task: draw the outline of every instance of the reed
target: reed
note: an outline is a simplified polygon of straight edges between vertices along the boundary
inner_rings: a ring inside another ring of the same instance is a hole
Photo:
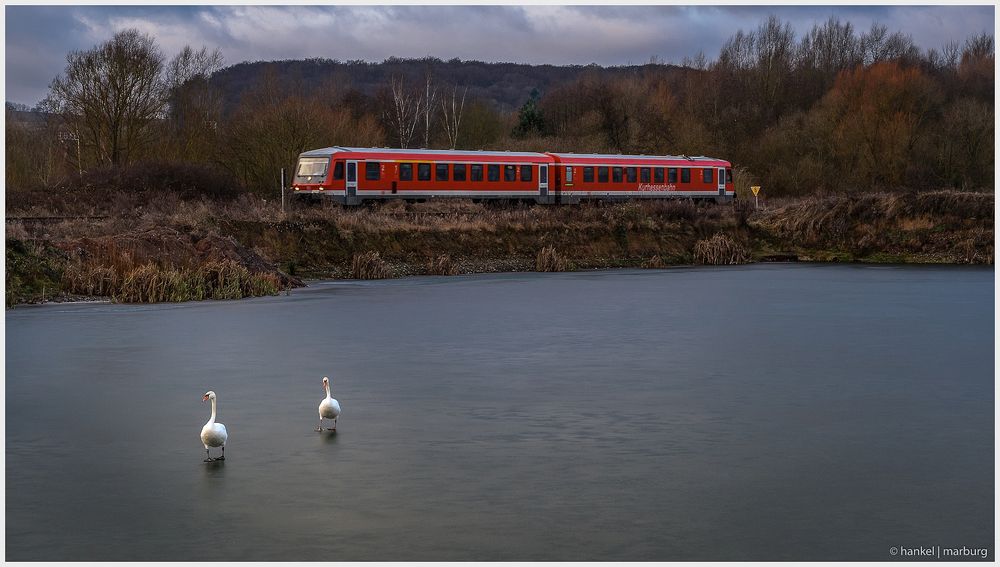
[[[386,279],[391,277],[391,271],[388,265],[381,257],[380,253],[376,251],[370,251],[359,254],[353,256],[351,268],[351,276],[355,279]]]
[[[724,233],[719,232],[710,238],[697,241],[694,248],[694,258],[696,263],[712,265],[725,265],[744,264],[751,261],[751,256],[749,248],[741,242]]]
[[[536,272],[561,272],[566,271],[568,267],[568,261],[557,252],[553,246],[548,246],[541,249],[536,256]]]
[[[277,294],[282,284],[275,274],[249,272],[245,267],[231,260],[221,260],[187,269],[166,268],[148,263],[129,268],[120,273],[113,265],[88,264],[78,261],[69,265],[63,274],[63,289],[71,293],[92,296],[110,296],[115,302],[130,303],[149,303],[186,301],[210,299],[230,299]]]
[[[660,255],[655,255],[644,261],[641,265],[641,268],[646,269],[661,269],[667,267]]]
[[[64,290],[70,293],[88,296],[110,296],[118,290],[121,284],[120,273],[110,266],[87,264],[81,261],[77,261],[68,265],[63,274],[62,282]]]
[[[429,261],[427,268],[427,274],[432,275],[455,275],[459,273],[459,269],[447,254],[446,254],[436,256]]]

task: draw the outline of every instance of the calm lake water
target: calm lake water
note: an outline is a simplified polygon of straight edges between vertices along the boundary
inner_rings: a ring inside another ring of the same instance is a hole
[[[17,308],[6,313],[6,560],[287,560],[889,560],[890,548],[930,546],[994,550],[994,272],[990,268],[789,265],[425,278],[372,282],[324,282],[280,297],[148,306],[85,304]],[[205,463],[199,433],[211,410],[201,396],[208,390],[217,391],[219,419],[230,429],[226,462]],[[314,432],[325,374],[343,408],[337,434]]]

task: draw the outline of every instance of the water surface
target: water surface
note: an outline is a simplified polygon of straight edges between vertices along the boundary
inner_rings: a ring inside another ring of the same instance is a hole
[[[16,308],[6,313],[6,559],[10,560],[288,560],[887,560],[894,545],[991,548],[994,531],[994,277],[992,269],[862,266],[757,265],[743,267],[415,278],[375,282],[327,282],[280,297],[146,306],[98,304]],[[218,393],[219,418],[230,430],[226,462],[206,464],[198,435],[211,409],[200,399],[207,389]],[[337,434],[314,432],[325,374],[344,409]]]

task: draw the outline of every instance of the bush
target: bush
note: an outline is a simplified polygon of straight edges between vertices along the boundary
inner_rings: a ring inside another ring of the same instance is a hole
[[[55,189],[99,199],[120,190],[136,193],[159,193],[174,192],[184,199],[194,199],[202,197],[217,199],[233,199],[246,191],[233,180],[232,176],[219,168],[201,164],[153,161],[138,163],[124,168],[104,167],[85,172],[82,177],[73,177]]]

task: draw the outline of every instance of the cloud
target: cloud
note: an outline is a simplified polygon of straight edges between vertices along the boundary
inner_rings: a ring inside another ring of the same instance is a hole
[[[88,49],[126,28],[136,28],[153,36],[168,58],[185,46],[219,48],[228,64],[259,60],[297,59],[315,57],[380,61],[391,56],[455,58],[533,63],[616,65],[647,62],[652,56],[675,64],[702,51],[709,60],[714,59],[727,39],[738,29],[753,30],[772,13],[793,26],[798,38],[833,15],[854,25],[858,33],[868,30],[874,20],[910,35],[921,49],[938,48],[950,40],[962,42],[971,35],[993,30],[994,6],[686,6],[569,6],[547,5],[513,6],[409,6],[342,5],[282,6],[248,5],[193,6],[6,6],[6,99],[32,104],[45,96],[49,82],[65,69],[65,55],[72,50]]]

